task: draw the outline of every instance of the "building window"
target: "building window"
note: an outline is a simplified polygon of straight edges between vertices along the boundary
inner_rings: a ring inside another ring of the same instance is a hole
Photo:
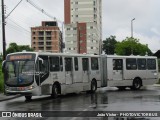
[[[96,5],[96,1],[93,1],[93,5],[95,6]]]
[[[93,26],[90,26],[90,29],[93,29]]]
[[[70,28],[67,28],[67,30],[70,30]]]
[[[46,34],[47,35],[51,35],[51,31],[47,31]]]
[[[33,35],[35,35],[35,32],[32,32]]]
[[[78,2],[75,2],[75,4],[78,4]]]
[[[46,40],[51,40],[51,37],[47,37]]]
[[[44,40],[44,37],[39,37],[39,40]]]
[[[51,45],[51,42],[46,42],[47,45]]]
[[[75,16],[78,17],[78,15]]]
[[[95,15],[94,13],[94,19],[98,18],[97,17],[96,13]]]
[[[39,33],[40,36],[43,36],[44,34],[43,30],[42,32],[41,30]]]

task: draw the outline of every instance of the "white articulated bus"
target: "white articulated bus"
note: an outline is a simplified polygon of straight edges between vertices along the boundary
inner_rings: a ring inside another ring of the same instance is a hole
[[[76,92],[77,93],[83,91],[92,91],[92,92],[96,91],[97,87],[101,86],[100,63],[100,57],[97,55],[70,54],[56,53],[31,52],[22,52],[18,53],[15,53],[7,55],[6,60],[3,66],[4,66],[4,70],[3,70],[5,74],[4,76],[5,82],[5,92],[8,94],[24,94],[27,100],[31,100],[31,96],[38,95],[51,95],[55,97],[60,94],[64,94]]]
[[[151,85],[157,82],[158,80],[158,67],[157,58],[153,56],[132,56],[134,55],[129,56],[125,56],[109,55],[105,55],[101,56],[101,64],[103,65],[101,69],[103,72],[101,75],[102,84],[100,85],[105,86],[115,86],[119,88],[120,89],[125,89],[126,87],[130,87],[130,88],[135,90],[140,89],[141,86],[146,85]]]
[[[3,66],[5,89],[5,94],[21,94],[25,96],[26,100],[30,100],[32,96],[41,95],[52,95],[54,98],[61,94],[74,93],[78,93],[82,91],[88,91],[95,92],[97,88],[101,87],[112,86],[118,87],[120,89],[124,89],[127,87],[134,89],[140,89],[141,86],[146,85],[154,84],[158,79],[158,68],[157,61],[156,57],[146,56],[128,56],[106,55],[98,55],[78,54],[56,53],[34,52],[20,52],[16,53],[8,54],[4,63],[3,61]]]

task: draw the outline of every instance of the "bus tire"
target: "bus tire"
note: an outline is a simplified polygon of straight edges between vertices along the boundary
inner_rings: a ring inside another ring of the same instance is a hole
[[[29,96],[25,96],[26,101],[31,101],[32,96],[31,95]]]
[[[126,88],[126,86],[118,86],[116,87],[120,90],[125,90]]]
[[[135,90],[139,90],[140,89],[142,85],[142,81],[138,78],[137,78],[133,80],[133,84],[131,88],[131,89]]]
[[[97,84],[96,80],[92,80],[91,85],[91,93],[95,93],[95,92],[97,89]]]
[[[58,90],[59,92],[58,87],[55,83],[52,88],[52,96],[51,94],[52,98],[57,98],[58,96]]]

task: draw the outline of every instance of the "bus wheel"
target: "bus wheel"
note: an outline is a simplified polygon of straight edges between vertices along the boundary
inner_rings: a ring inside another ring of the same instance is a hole
[[[134,79],[133,84],[134,85],[130,88],[134,90],[139,90],[141,88],[142,84],[141,80],[137,78],[135,79]]]
[[[58,96],[58,86],[57,85],[53,85],[52,90],[52,95],[50,95],[54,98],[57,98]]]
[[[125,90],[127,88],[124,86],[118,86],[116,87],[120,90]]]
[[[32,97],[33,96],[25,96],[26,101],[30,101]]]
[[[96,80],[92,80],[91,85],[91,93],[94,93],[97,89],[97,84]]]

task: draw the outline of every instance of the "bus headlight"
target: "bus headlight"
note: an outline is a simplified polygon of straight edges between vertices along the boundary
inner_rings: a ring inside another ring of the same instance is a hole
[[[30,90],[34,89],[34,86],[32,85],[30,86],[28,86],[27,89]]]
[[[9,90],[9,87],[7,86],[4,87],[6,88],[4,89]]]

